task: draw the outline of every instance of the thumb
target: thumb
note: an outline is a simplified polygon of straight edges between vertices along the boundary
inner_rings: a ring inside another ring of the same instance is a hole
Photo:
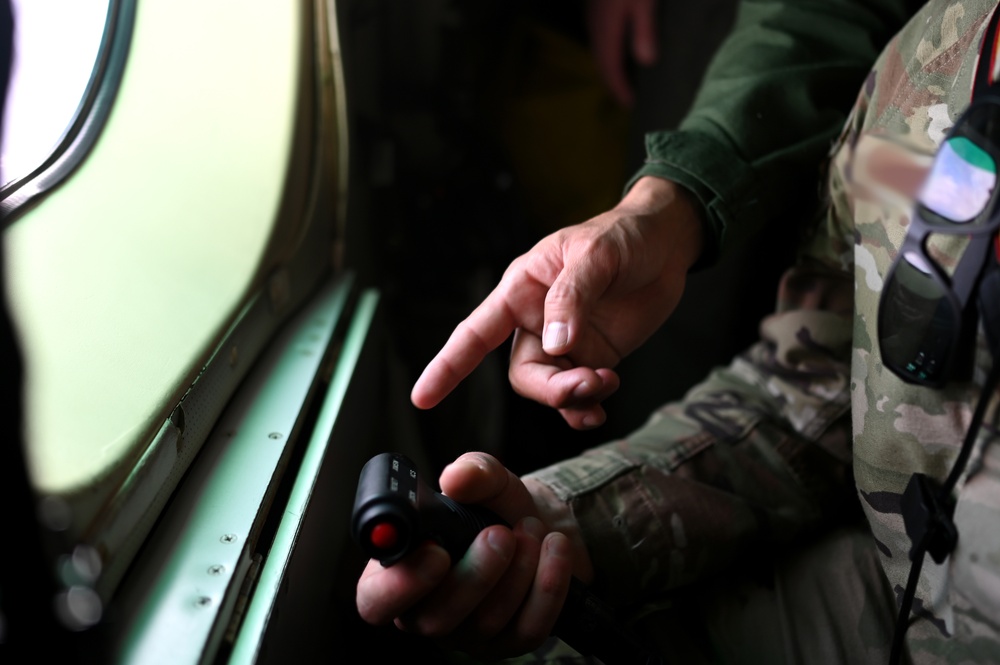
[[[534,500],[519,477],[510,471],[494,457],[486,453],[472,452],[463,454],[442,471],[440,481],[442,492],[452,499],[461,503],[478,504],[494,512],[509,523],[514,524],[527,515],[537,516]]]
[[[611,282],[611,272],[605,269],[597,257],[590,255],[572,265],[576,267],[565,267],[547,291],[544,304],[544,317],[542,335],[542,348],[547,354],[555,356],[568,354],[577,342],[580,332],[585,326],[591,307],[606,290]]]

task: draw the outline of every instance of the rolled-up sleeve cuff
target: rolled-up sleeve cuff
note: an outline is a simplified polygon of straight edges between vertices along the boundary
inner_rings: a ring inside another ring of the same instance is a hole
[[[625,186],[627,192],[640,177],[655,176],[673,181],[689,190],[697,199],[705,212],[707,236],[711,241],[693,270],[712,264],[725,247],[738,245],[741,241],[739,230],[740,225],[732,221],[752,214],[755,203],[754,171],[731,148],[705,133],[691,130],[652,132],[646,135],[646,161]]]

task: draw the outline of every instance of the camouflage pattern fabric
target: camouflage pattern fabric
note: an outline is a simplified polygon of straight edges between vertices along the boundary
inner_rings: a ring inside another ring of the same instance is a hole
[[[599,574],[594,587],[612,602],[641,614],[647,607],[736,571],[749,573],[849,519],[860,502],[884,573],[897,600],[907,582],[910,541],[903,528],[899,499],[912,473],[920,472],[943,482],[968,428],[984,373],[992,361],[980,334],[973,378],[936,390],[906,385],[883,366],[876,339],[877,310],[884,279],[906,233],[913,201],[899,179],[925,170],[941,139],[969,102],[980,42],[996,1],[930,1],[881,54],[865,84],[830,161],[828,204],[798,263],[782,280],[776,312],[761,323],[761,341],[694,389],[681,402],[667,405],[631,436],[534,473],[573,506]],[[910,658],[919,664],[1000,662],[1000,447],[996,443],[997,403],[995,394],[966,474],[956,489],[958,547],[942,565],[925,561],[914,605],[916,620],[907,633]],[[952,264],[964,247],[961,237],[948,237],[932,246],[942,265]],[[861,598],[856,605],[836,608],[850,627],[878,598]],[[792,615],[824,610],[804,603],[785,610]]]
[[[905,31],[885,51],[865,85],[834,160],[832,191],[836,194],[824,235],[854,240],[855,326],[852,365],[852,413],[856,483],[888,578],[898,597],[902,594],[910,566],[907,554],[911,544],[902,526],[899,501],[911,474],[918,471],[942,482],[948,474],[968,428],[984,375],[993,362],[980,332],[976,353],[976,371],[970,381],[953,383],[941,391],[906,385],[883,366],[876,341],[877,308],[884,278],[906,233],[911,205],[904,197],[893,197],[894,186],[877,175],[888,171],[887,164],[900,164],[892,171],[905,171],[904,157],[913,172],[926,165],[947,131],[970,102],[973,76],[985,29],[996,2],[930,2],[911,23],[923,28]],[[914,660],[919,663],[1000,662],[1000,448],[996,443],[996,399],[994,395],[971,462],[957,489],[955,522],[960,534],[957,548],[941,566],[925,560],[914,609],[919,619],[909,630],[908,643]],[[953,265],[967,242],[961,236],[938,236],[931,244],[936,259],[944,266]]]

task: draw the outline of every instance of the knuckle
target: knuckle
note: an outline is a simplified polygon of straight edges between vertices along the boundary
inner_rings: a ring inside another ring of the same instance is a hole
[[[552,599],[556,599],[561,597],[565,591],[566,587],[561,578],[553,575],[554,576],[544,576],[539,581],[539,591],[547,598]]]

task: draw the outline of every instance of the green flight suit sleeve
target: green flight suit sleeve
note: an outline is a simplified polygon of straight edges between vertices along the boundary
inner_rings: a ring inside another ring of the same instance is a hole
[[[715,56],[690,111],[677,130],[651,133],[646,138],[647,160],[628,184],[647,174],[674,180],[694,193],[705,209],[709,243],[699,265],[713,261],[719,250],[738,245],[774,218],[810,210],[817,204],[819,166],[839,132],[860,86],[880,51],[920,5],[909,0],[743,0],[732,32]]]

